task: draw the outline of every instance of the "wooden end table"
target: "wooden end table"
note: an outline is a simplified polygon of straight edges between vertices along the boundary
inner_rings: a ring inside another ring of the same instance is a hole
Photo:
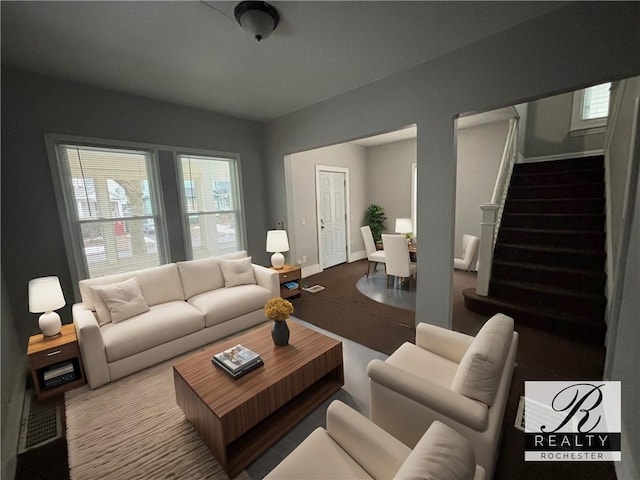
[[[281,298],[288,298],[296,296],[300,296],[302,291],[300,283],[301,279],[301,267],[293,265],[285,265],[279,269],[272,267],[269,268],[279,273],[280,294]],[[288,289],[284,284],[293,281],[298,282],[298,287],[293,289]]]
[[[45,399],[80,386],[86,383],[81,356],[77,340],[74,324],[65,324],[58,335],[48,337],[41,334],[34,335],[30,337],[27,350],[28,362],[38,400]],[[45,382],[45,373],[56,367],[69,361],[73,368],[73,379],[69,380],[65,379],[55,386],[47,386]]]
[[[271,336],[271,322],[241,335],[225,340],[174,365],[173,369],[177,403],[228,475],[234,477],[334,393],[344,384],[342,343],[290,320],[288,324],[291,332],[290,345],[279,347],[274,345]],[[210,362],[212,355],[240,343],[261,355],[264,365],[235,380]]]

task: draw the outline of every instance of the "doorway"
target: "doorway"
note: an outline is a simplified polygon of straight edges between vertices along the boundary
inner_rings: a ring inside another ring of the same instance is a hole
[[[348,169],[339,167],[323,166],[317,165],[316,170],[316,181],[318,234],[319,256],[321,268],[324,269],[347,262],[347,207]]]

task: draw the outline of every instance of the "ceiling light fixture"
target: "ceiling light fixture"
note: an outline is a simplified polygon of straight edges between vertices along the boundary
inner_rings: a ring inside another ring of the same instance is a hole
[[[261,1],[242,1],[235,7],[234,12],[235,19],[242,28],[253,36],[258,41],[267,38],[275,29],[278,25],[279,21],[279,15],[276,9],[268,3]]]

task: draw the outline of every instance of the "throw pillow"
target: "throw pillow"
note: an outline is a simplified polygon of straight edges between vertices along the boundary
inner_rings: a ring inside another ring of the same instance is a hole
[[[142,294],[141,288],[138,279],[134,277],[123,282],[109,285],[92,287],[97,291],[98,295],[104,303],[109,312],[112,322],[115,323],[149,311],[149,308]]]
[[[459,365],[451,385],[451,390],[484,403],[490,407],[493,403],[503,370],[505,360],[512,340],[513,328],[514,323],[512,318],[502,314],[497,314],[488,320],[478,333],[465,353]]]
[[[220,259],[220,265],[225,283],[225,287],[231,287],[248,284],[256,284],[256,282],[251,262],[252,256],[235,260]]]
[[[472,447],[466,439],[450,427],[439,421],[434,421],[409,455],[396,474],[393,480],[440,479],[473,480],[475,473],[475,455]]]

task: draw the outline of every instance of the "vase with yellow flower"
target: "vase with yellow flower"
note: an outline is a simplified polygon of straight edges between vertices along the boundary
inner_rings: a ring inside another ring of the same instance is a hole
[[[280,297],[274,297],[267,302],[264,308],[265,316],[274,321],[271,333],[275,345],[284,346],[288,345],[290,333],[286,321],[293,312],[293,305],[288,301]]]

